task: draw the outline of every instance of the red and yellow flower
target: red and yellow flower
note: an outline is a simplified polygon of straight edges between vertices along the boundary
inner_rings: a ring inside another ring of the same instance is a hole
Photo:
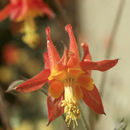
[[[10,2],[4,9],[0,11],[0,22],[9,16],[10,16],[10,19],[15,22],[24,22],[23,27],[21,31],[24,35],[23,37],[23,41],[28,44],[32,47],[35,47],[36,43],[39,38],[39,37],[36,32],[36,26],[34,20],[34,18],[38,16],[43,16],[41,15],[45,14],[50,18],[54,18],[54,16],[55,16],[53,12],[46,3],[42,0],[10,0]]]
[[[89,52],[88,46],[85,42],[80,45],[83,47],[84,53],[83,59],[80,61],[79,51],[76,42],[72,29],[71,25],[67,25],[65,28],[69,35],[70,41],[70,46],[68,51],[66,47],[65,47],[63,55],[61,59],[58,53],[51,40],[50,33],[50,28],[48,27],[46,28],[47,40],[47,47],[48,51],[44,53],[45,67],[46,68],[39,73],[39,74],[28,80],[23,83],[16,88],[17,91],[22,92],[31,92],[39,89],[48,81],[49,86],[48,93],[47,101],[48,111],[49,120],[48,124],[64,113],[66,114],[66,121],[69,127],[72,120],[73,122],[73,126],[74,128],[77,124],[77,120],[80,116],[80,110],[78,106],[80,98],[81,99],[95,112],[99,114],[104,114],[104,110],[100,96],[98,91],[91,76],[91,70],[94,70],[105,71],[111,68],[117,64],[118,60],[118,59],[111,60],[107,60],[96,62],[91,61],[91,56]]]
[[[46,3],[42,0],[10,0],[10,3],[1,11],[0,12],[0,21],[4,20],[6,17],[10,16],[11,20],[14,21],[22,21],[28,18],[29,17],[33,18],[43,14],[45,14],[49,17],[52,18],[54,17],[54,13],[53,12]]]

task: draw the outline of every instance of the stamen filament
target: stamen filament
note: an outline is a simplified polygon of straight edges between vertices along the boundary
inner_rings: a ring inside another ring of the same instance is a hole
[[[78,117],[79,119],[80,115],[80,111],[78,107],[78,100],[77,100],[73,86],[73,80],[74,79],[70,78],[64,81],[66,82],[64,83],[65,87],[65,100],[62,101],[62,106],[64,107],[64,111],[66,115],[65,123],[66,122],[69,128],[70,125],[72,120],[73,124],[73,128],[78,125],[77,120]]]

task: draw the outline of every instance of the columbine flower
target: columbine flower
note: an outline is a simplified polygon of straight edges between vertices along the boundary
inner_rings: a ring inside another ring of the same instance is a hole
[[[31,92],[39,89],[48,81],[49,85],[47,101],[48,111],[49,120],[48,124],[64,113],[66,114],[66,121],[69,127],[70,124],[72,120],[73,122],[73,126],[74,128],[77,124],[77,119],[80,118],[80,110],[78,106],[80,98],[81,99],[95,112],[99,114],[103,114],[105,112],[104,111],[101,99],[98,91],[91,76],[91,70],[94,70],[105,71],[111,68],[118,63],[118,59],[112,60],[107,60],[96,62],[91,61],[91,57],[88,49],[88,45],[86,43],[82,43],[81,46],[83,47],[84,51],[84,55],[82,60],[80,61],[79,51],[78,50],[75,38],[73,34],[71,25],[67,25],[65,28],[69,35],[70,40],[70,44],[69,51],[65,47],[63,57],[61,59],[59,55],[51,40],[50,35],[50,31],[49,27],[46,28],[47,40],[47,47],[48,51],[44,53],[45,67],[46,68],[39,73],[39,74],[32,78],[26,81],[17,87],[16,90],[20,92]]]
[[[51,18],[54,17],[54,13],[52,11],[48,6],[49,5],[44,4],[46,3],[42,1],[44,0],[10,0],[10,3],[1,11],[0,12],[0,21],[4,20],[7,16],[10,16],[11,20],[14,21],[23,21],[23,20],[28,18],[29,17],[35,17],[41,15],[45,13],[47,15]]]
[[[43,0],[10,0],[10,3],[1,11],[0,12],[0,21],[4,20],[7,16],[10,16],[11,20],[17,22],[25,21],[24,22],[23,27],[21,31],[24,34],[23,39],[25,42],[26,43],[32,47],[35,47],[35,44],[39,38],[39,35],[37,35],[36,30],[36,26],[34,20],[35,17],[40,16],[44,14],[45,14],[50,18],[54,18],[54,14],[53,12]]]

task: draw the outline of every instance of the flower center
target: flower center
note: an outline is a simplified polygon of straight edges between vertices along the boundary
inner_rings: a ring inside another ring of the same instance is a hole
[[[66,80],[65,81],[65,100],[62,101],[62,107],[64,107],[64,111],[66,115],[66,119],[65,121],[67,124],[69,128],[71,121],[73,121],[73,128],[78,125],[77,120],[78,117],[79,119],[80,115],[80,111],[78,107],[78,101],[76,97],[74,88],[73,87],[73,79],[71,78]]]

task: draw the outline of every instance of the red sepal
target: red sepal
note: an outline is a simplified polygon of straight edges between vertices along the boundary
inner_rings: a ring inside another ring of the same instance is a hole
[[[8,18],[11,8],[11,4],[8,4],[4,9],[0,11],[0,21],[4,20],[7,16]]]
[[[38,9],[44,13],[50,18],[54,18],[55,16],[54,12],[53,12],[49,6],[48,6],[43,0],[41,4],[38,5],[40,6],[37,6]]]
[[[64,113],[64,109],[65,108],[61,107],[61,105],[63,99],[63,95],[57,99],[53,98],[52,96],[48,95],[47,100],[48,114],[48,122],[47,126],[53,121]]]
[[[22,5],[23,7],[22,1],[18,0],[20,1],[15,0],[17,1],[14,1],[14,3],[12,3],[12,7],[10,12],[10,16],[11,20],[16,21],[18,20],[16,19],[20,17],[22,12],[23,12]]]
[[[94,70],[105,71],[110,69],[117,64],[118,60],[119,59],[116,59],[112,60],[105,60],[97,62],[89,61],[91,60],[86,60],[82,61],[80,65],[81,65],[81,66],[84,71],[90,70]]]
[[[10,0],[11,3],[14,4],[18,2],[18,0]]]
[[[50,71],[48,70],[44,70],[42,71],[38,74],[32,78],[19,85],[20,86],[16,87],[16,91],[23,92],[30,92],[40,89],[45,83],[46,82],[48,81],[48,76],[50,75]]]
[[[81,87],[83,94],[83,99],[86,104],[95,112],[99,114],[105,114],[104,111],[104,110],[101,99],[100,95],[95,85],[93,89],[94,90],[88,91],[84,88]]]

